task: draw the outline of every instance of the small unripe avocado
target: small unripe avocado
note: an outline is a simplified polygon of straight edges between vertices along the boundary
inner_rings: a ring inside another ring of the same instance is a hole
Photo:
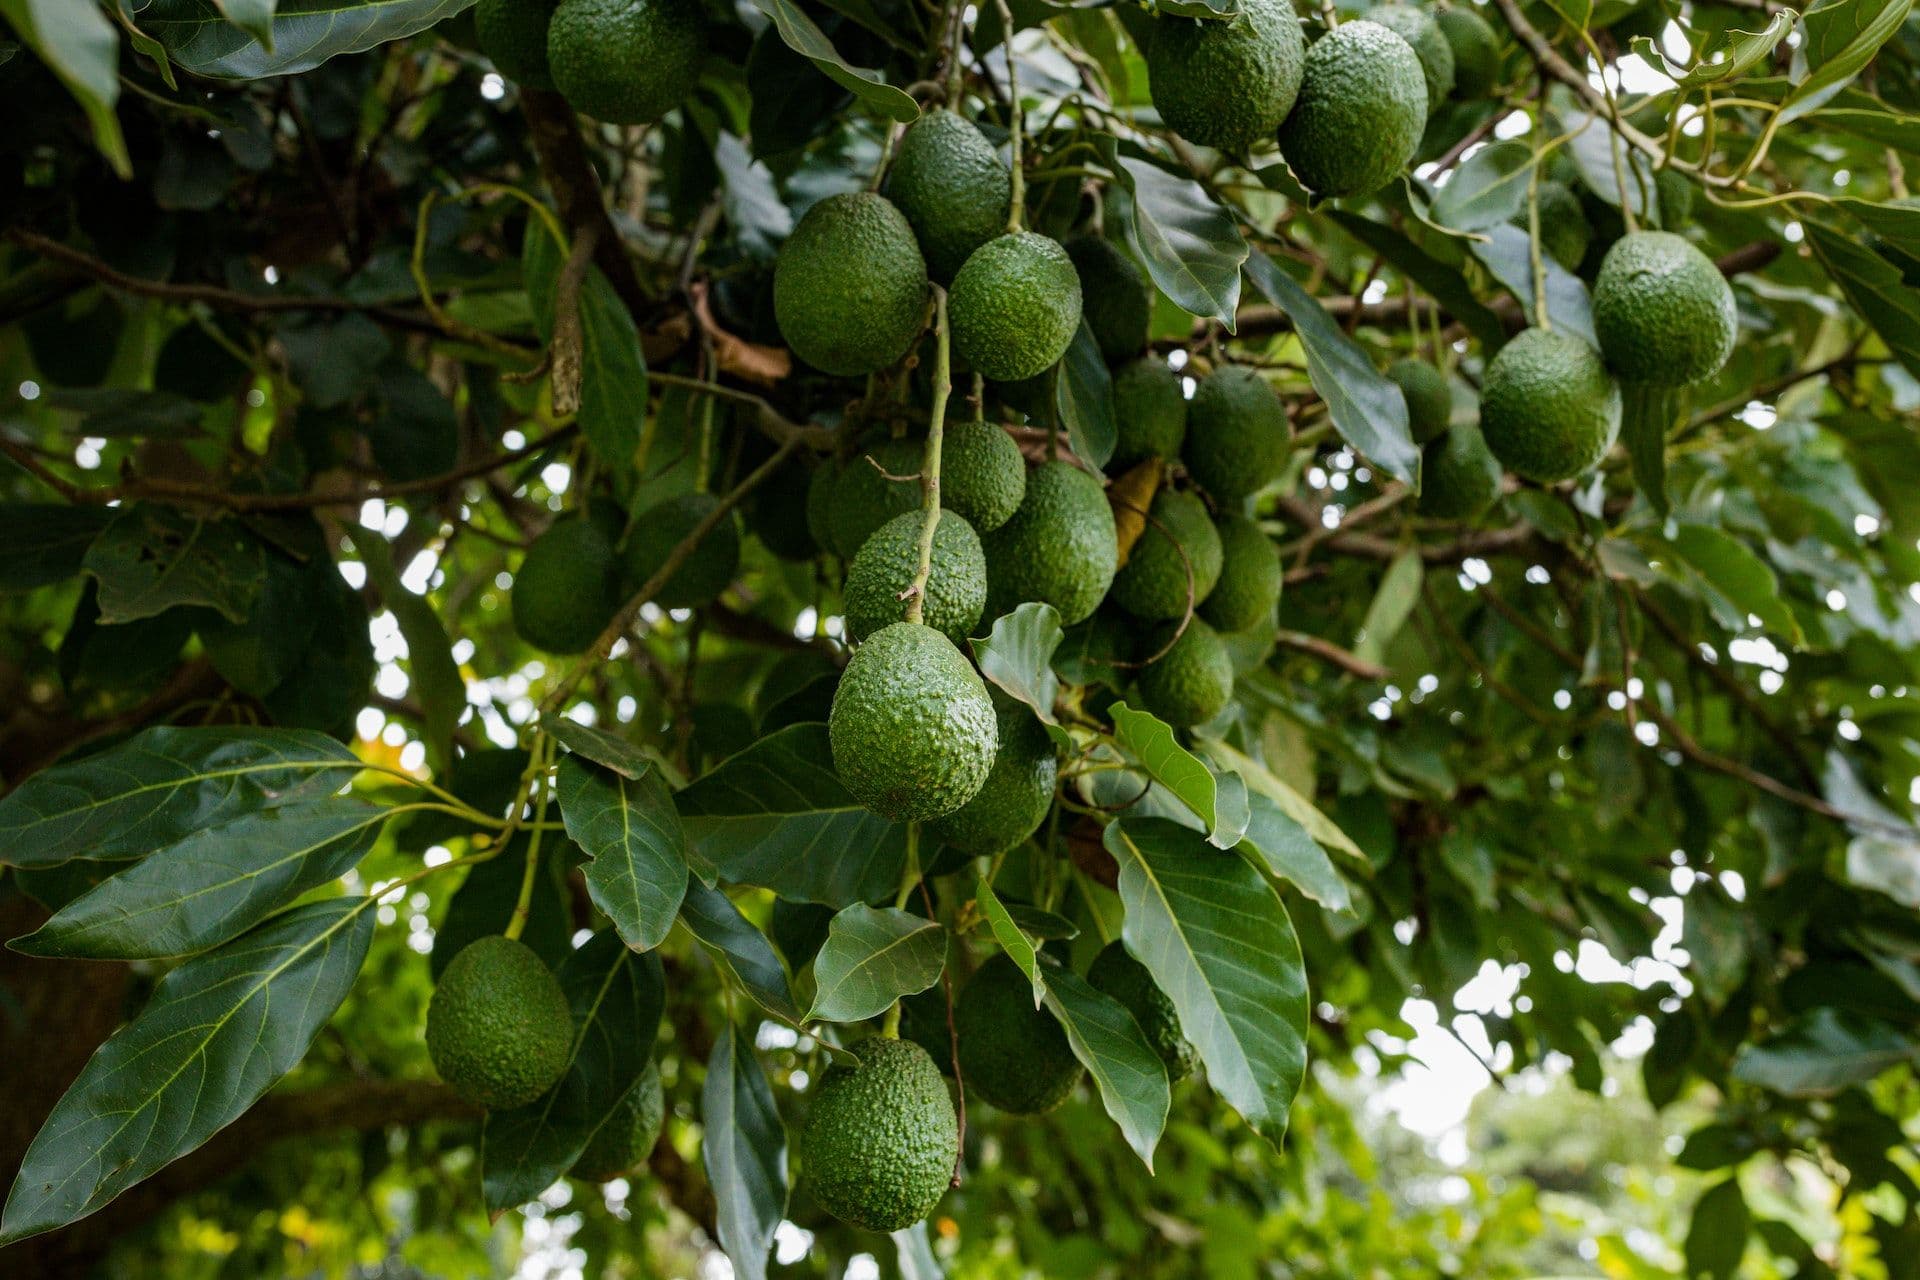
[[[1424,361],[1407,358],[1395,362],[1387,371],[1388,377],[1401,388],[1407,405],[1409,425],[1414,441],[1423,444],[1437,437],[1447,429],[1451,419],[1453,393],[1445,374]]]
[[[836,1064],[827,1070],[812,1098],[799,1143],[805,1178],[819,1206],[848,1225],[879,1232],[899,1231],[927,1217],[949,1186],[960,1151],[955,1109],[945,1080],[925,1049],[911,1041],[875,1037],[852,1046],[858,1067]]]
[[[898,208],[879,194],[862,191],[829,196],[808,210],[780,250],[775,268],[774,301],[776,322],[785,341],[801,359],[828,374],[856,376],[875,372],[900,361],[923,328],[929,287],[926,266],[913,230]]]
[[[1187,433],[1188,406],[1181,379],[1162,359],[1150,355],[1129,363],[1116,370],[1113,379],[1114,403],[1117,432],[1111,465],[1121,469],[1152,456],[1171,461],[1178,457]]]
[[[1118,545],[1112,510],[1098,481],[1069,463],[1053,460],[1034,469],[1028,476],[1026,494],[1015,516],[982,539],[988,567],[989,594],[987,616],[997,618],[1024,601],[1040,601],[1054,606],[1066,626],[1088,617],[1108,592],[1116,572]]]
[[[1244,366],[1223,366],[1201,381],[1190,405],[1183,454],[1190,475],[1216,500],[1229,504],[1260,490],[1277,478],[1288,453],[1290,431],[1285,407],[1273,389],[1257,371]]]
[[[1081,285],[1084,316],[1105,360],[1116,363],[1137,355],[1147,343],[1153,298],[1139,267],[1111,241],[1095,234],[1076,236],[1064,246],[1076,270]]]
[[[1622,404],[1619,388],[1595,349],[1580,339],[1561,332],[1530,328],[1511,339],[1486,366],[1481,389],[1481,430],[1490,451],[1509,470],[1542,484],[1576,477],[1596,464],[1612,445],[1620,428]]]
[[[1222,712],[1232,698],[1234,674],[1229,651],[1216,630],[1196,616],[1162,657],[1142,669],[1138,677],[1139,692],[1148,710],[1170,725],[1180,729],[1205,722]],[[1177,624],[1166,624],[1150,641],[1149,653],[1163,646]]]
[[[479,46],[501,74],[526,87],[548,90],[555,88],[548,60],[549,25],[559,0],[478,0],[473,9],[476,36]]]
[[[687,493],[666,500],[639,514],[630,531],[623,555],[628,588],[637,592],[662,567],[674,549],[719,505],[711,493]],[[728,511],[651,598],[661,608],[691,608],[711,602],[731,583],[739,564],[740,538],[736,515]]]
[[[902,134],[887,181],[887,193],[913,227],[933,278],[948,282],[977,248],[1005,232],[1011,200],[1011,174],[1005,163],[974,124],[949,109],[939,108],[923,114]]]
[[[642,1074],[605,1119],[571,1169],[572,1176],[600,1182],[632,1174],[645,1164],[658,1140],[664,1117],[664,1097],[657,1064],[650,1061]]]
[[[994,381],[1015,381],[1036,376],[1058,362],[1071,343],[1083,315],[1080,278],[1062,245],[1046,236],[1024,231],[999,236],[972,253],[955,277],[948,305],[954,346],[974,371]]]
[[[1225,513],[1216,523],[1222,547],[1222,566],[1216,585],[1199,609],[1202,617],[1223,632],[1238,632],[1266,622],[1272,617],[1282,592],[1283,573],[1277,547],[1255,521],[1238,513]]]
[[[1286,0],[1243,0],[1238,16],[1226,21],[1163,16],[1152,21],[1144,47],[1153,102],[1167,126],[1191,141],[1240,155],[1271,138],[1294,104],[1301,82],[1306,47],[1295,12]]]
[[[941,504],[965,518],[979,533],[990,531],[1004,524],[1018,508],[1026,490],[1026,464],[1018,446],[1007,432],[991,422],[969,421],[946,426],[942,451]]]
[[[1455,3],[1436,12],[1434,20],[1451,48],[1454,66],[1454,96],[1459,99],[1487,98],[1498,85],[1501,61],[1499,39],[1493,27],[1467,3]]]
[[[919,509],[923,496],[919,477],[924,461],[925,441],[888,438],[858,450],[842,464],[832,492],[828,524],[831,548],[844,559],[851,560],[874,532],[896,516]]]
[[[1157,986],[1148,970],[1127,952],[1122,942],[1109,943],[1096,956],[1086,975],[1089,985],[1120,1002],[1127,1009],[1165,1065],[1171,1083],[1189,1076],[1197,1062],[1197,1053],[1183,1035],[1172,1000]]]
[[[1058,1022],[1044,1009],[1035,1009],[1032,984],[1008,956],[998,953],[977,970],[958,997],[954,1012],[961,1072],[967,1086],[992,1105],[1011,1114],[1040,1114],[1051,1110],[1068,1096],[1084,1072]]]
[[[1307,53],[1299,97],[1278,134],[1282,155],[1301,185],[1326,198],[1371,195],[1404,171],[1419,145],[1428,112],[1425,72],[1415,51],[1395,32],[1365,19],[1345,22],[1316,41]]]
[[[901,622],[878,630],[856,649],[836,689],[828,722],[834,767],[852,795],[873,812],[897,822],[930,820],[954,812],[977,794],[990,771],[997,746],[996,717],[982,680],[952,642],[930,626]]]
[[[708,41],[708,21],[699,0],[560,0],[548,27],[547,56],[554,84],[576,109],[599,120],[617,124],[651,124],[688,97],[694,89]]]
[[[1537,194],[1542,247],[1553,260],[1568,271],[1576,271],[1586,256],[1593,232],[1580,199],[1566,183],[1554,180],[1540,182]],[[1512,224],[1524,231],[1530,228],[1530,214],[1524,206],[1511,219]]]
[[[1694,188],[1692,183],[1678,171],[1671,168],[1662,168],[1655,173],[1654,185],[1662,230],[1674,231],[1690,222],[1694,201]]]
[[[1153,621],[1179,618],[1188,608],[1190,573],[1192,600],[1196,605],[1207,598],[1221,572],[1222,550],[1219,534],[1203,501],[1194,493],[1162,489],[1154,498],[1149,509],[1150,518],[1113,582],[1109,598],[1135,617]]]
[[[1057,750],[1044,725],[1028,706],[990,687],[989,691],[995,707],[999,746],[990,773],[980,792],[954,813],[928,824],[928,834],[970,856],[991,856],[1017,846],[1035,833],[1051,808],[1058,774]]]
[[[492,935],[463,947],[443,971],[429,1004],[425,1033],[428,1054],[441,1078],[463,1099],[492,1110],[526,1105],[544,1094],[564,1073],[572,1047],[573,1023],[569,1002],[556,977],[529,947],[502,935]]]
[[[1484,513],[1500,497],[1502,468],[1487,447],[1479,427],[1464,422],[1425,446],[1421,490],[1417,506],[1422,515],[1451,520],[1474,519]]]
[[[575,517],[556,522],[530,544],[512,584],[511,607],[515,631],[526,642],[551,654],[583,653],[612,619],[621,602],[618,570],[613,547],[601,529],[588,519]]]
[[[1407,41],[1420,61],[1427,92],[1429,110],[1434,110],[1452,94],[1455,82],[1455,63],[1451,43],[1429,11],[1407,4],[1392,4],[1368,9],[1366,18],[1390,29]]]
[[[1697,382],[1718,372],[1732,352],[1737,330],[1737,312],[1732,290],[1712,260],[1684,238],[1665,231],[1639,231],[1623,236],[1604,258],[1592,294],[1593,324],[1607,362],[1624,380],[1674,387]]]
[[[914,511],[895,517],[869,537],[851,562],[845,583],[846,627],[853,640],[863,640],[881,628],[904,620],[908,602],[900,598],[916,577],[924,513]],[[957,646],[964,645],[980,621],[987,594],[986,566],[978,536],[969,523],[951,511],[943,511],[935,527],[923,613],[924,624],[942,632]]]

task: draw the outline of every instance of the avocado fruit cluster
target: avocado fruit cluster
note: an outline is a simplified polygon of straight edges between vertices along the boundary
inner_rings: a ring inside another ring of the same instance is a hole
[[[547,1093],[566,1069],[572,1048],[573,1020],[567,996],[546,963],[526,945],[500,934],[478,939],[460,950],[441,973],[428,1007],[425,1038],[430,1059],[442,1079],[463,1099],[489,1109],[506,1109],[527,1104]]]

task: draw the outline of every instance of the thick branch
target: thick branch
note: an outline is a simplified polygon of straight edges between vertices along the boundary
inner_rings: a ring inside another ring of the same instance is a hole
[[[576,230],[596,226],[595,262],[630,311],[637,316],[646,312],[651,304],[605,208],[600,182],[593,168],[571,107],[558,92],[521,88],[520,105],[529,126],[531,141],[563,224]]]

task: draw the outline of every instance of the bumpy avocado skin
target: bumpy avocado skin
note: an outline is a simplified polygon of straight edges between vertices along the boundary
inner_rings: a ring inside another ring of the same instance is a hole
[[[954,345],[973,370],[994,381],[1015,381],[1036,376],[1058,362],[1071,343],[1083,315],[1080,277],[1062,245],[1048,237],[1024,231],[1000,236],[975,251],[955,275],[948,305]]]
[[[546,1092],[565,1070],[574,1028],[568,1000],[554,975],[531,949],[517,941],[496,935],[478,940],[461,949],[443,971],[429,1004],[425,1033],[428,1053],[440,1077],[464,1099],[491,1109],[505,1109],[531,1102]]]
[[[995,710],[999,744],[993,765],[982,790],[956,812],[927,825],[928,835],[970,856],[991,856],[1021,844],[1037,830],[1052,805],[1058,773],[1058,757],[1055,745],[1036,715],[1026,705],[990,687]]]
[[[1282,594],[1283,574],[1277,547],[1256,522],[1240,513],[1224,513],[1216,523],[1222,547],[1222,567],[1214,588],[1200,608],[1201,616],[1222,632],[1238,632],[1260,624],[1271,618]]]
[[[974,797],[985,783],[997,749],[996,717],[982,680],[952,642],[932,627],[902,622],[878,630],[856,649],[836,689],[829,718],[829,735],[835,767],[851,794],[872,811],[894,821],[926,821],[952,813]]]
[[[967,1086],[992,1105],[1011,1114],[1040,1114],[1051,1110],[1066,1098],[1084,1073],[1062,1029],[1049,1012],[1035,1008],[1031,983],[1003,952],[985,962],[967,983],[956,1003],[954,1014],[961,1071]]]
[[[1400,387],[1406,400],[1410,428],[1415,442],[1422,444],[1442,434],[1450,423],[1453,397],[1451,386],[1442,372],[1427,362],[1407,358],[1395,362],[1387,371],[1388,377]]]
[[[1283,403],[1257,371],[1243,366],[1224,366],[1202,380],[1190,405],[1183,456],[1191,476],[1215,499],[1224,503],[1236,501],[1260,490],[1277,477],[1285,461],[1291,433]]]
[[[1232,697],[1234,675],[1230,654],[1216,630],[1198,617],[1189,620],[1186,629],[1163,656],[1140,671],[1138,678],[1139,691],[1148,711],[1178,729],[1209,721],[1223,710]],[[1170,623],[1149,640],[1150,653],[1165,644],[1175,625]]]
[[[1176,1010],[1170,998],[1156,985],[1149,971],[1129,954],[1121,941],[1108,944],[1097,954],[1087,973],[1088,984],[1124,1005],[1165,1064],[1170,1081],[1177,1082],[1190,1074],[1197,1062],[1197,1053],[1181,1032]]]
[[[926,264],[911,226],[898,208],[879,194],[861,191],[829,196],[808,210],[781,249],[776,264],[774,284],[775,319],[782,335],[799,358],[828,374],[854,376],[876,372],[900,360],[923,327],[929,287]]]
[[[1117,572],[1110,594],[1114,603],[1136,617],[1154,621],[1178,618],[1187,609],[1189,570],[1194,603],[1203,602],[1214,588],[1222,567],[1222,544],[1204,501],[1191,492],[1162,489],[1149,506],[1150,519],[1132,549],[1126,564]]]
[[[919,477],[924,461],[925,442],[907,439],[884,439],[856,451],[841,467],[833,488],[827,520],[831,548],[850,561],[875,531],[898,515],[918,509],[923,499]]]
[[[1180,376],[1172,371],[1163,360],[1150,355],[1128,363],[1115,371],[1113,381],[1117,433],[1112,465],[1118,469],[1155,456],[1170,461],[1178,457],[1187,433],[1188,405]]]
[[[805,1177],[817,1202],[837,1219],[865,1230],[892,1233],[925,1219],[948,1188],[960,1150],[956,1114],[948,1088],[933,1058],[916,1042],[875,1037],[854,1045],[851,1051],[861,1060],[858,1068],[835,1064],[824,1074],[811,1102],[799,1142]]]
[[[888,178],[887,192],[915,231],[932,277],[948,282],[977,248],[1006,231],[1011,198],[1011,173],[977,126],[954,112],[943,108],[924,113],[901,137]]]
[[[664,1117],[664,1097],[657,1065],[650,1061],[641,1076],[599,1128],[571,1169],[574,1176],[593,1181],[605,1181],[633,1173],[645,1163],[658,1140]]]
[[[1507,468],[1538,483],[1551,483],[1577,476],[1597,463],[1617,437],[1623,410],[1619,388],[1601,360],[1600,353],[1580,339],[1560,332],[1529,328],[1512,339],[1486,366],[1481,393],[1481,431],[1491,452]]]
[[[1460,99],[1475,99],[1487,97],[1498,84],[1501,60],[1498,36],[1491,25],[1466,3],[1457,3],[1436,12],[1434,19],[1452,50],[1454,69],[1454,96]]]
[[[1113,364],[1137,355],[1147,342],[1151,316],[1152,298],[1149,287],[1138,266],[1110,240],[1089,233],[1069,240],[1064,246],[1076,270],[1082,288],[1083,312],[1104,359]]]
[[[1484,513],[1500,497],[1502,470],[1486,444],[1478,426],[1464,422],[1425,446],[1421,490],[1418,502],[1419,513],[1441,519],[1474,519]]]
[[[561,0],[548,27],[547,58],[554,84],[577,110],[611,124],[646,124],[655,121],[692,94],[707,47],[708,21],[698,0]]]
[[[1064,626],[1089,617],[1110,589],[1117,566],[1117,538],[1112,512],[1099,482],[1070,464],[1053,460],[1034,469],[1028,476],[1026,495],[1014,517],[982,539],[988,566],[989,597],[986,617],[997,618],[1025,600],[1049,603],[1059,611]]]
[[[971,421],[947,425],[942,450],[941,498],[943,505],[965,518],[979,532],[988,532],[1004,524],[1018,508],[1026,490],[1026,464],[1018,446],[1007,432],[992,423]]]
[[[1555,180],[1540,182],[1537,194],[1542,247],[1553,260],[1568,271],[1576,271],[1586,256],[1593,233],[1580,200],[1566,183]],[[1523,207],[1510,221],[1524,231],[1530,228],[1530,213]]]
[[[1245,0],[1237,18],[1224,22],[1163,15],[1152,23],[1145,47],[1152,99],[1165,123],[1190,141],[1241,155],[1270,138],[1295,104],[1307,51],[1297,17],[1287,0]]]
[[[548,57],[548,29],[559,0],[479,0],[473,10],[478,45],[502,74],[525,87],[547,90],[555,89]]]
[[[718,506],[718,499],[707,493],[687,493],[666,500],[639,514],[630,531],[624,552],[625,572],[629,589],[637,591],[655,575],[674,549]],[[736,514],[728,511],[651,599],[662,608],[690,608],[711,602],[731,583],[740,562],[740,534]]]
[[[1667,386],[1687,385],[1711,376],[1722,367],[1733,350],[1737,329],[1737,311],[1732,290],[1712,260],[1688,241],[1668,231],[1639,231],[1625,235],[1606,253],[1592,293],[1593,324],[1608,363],[1624,380]]]
[[[1399,34],[1413,49],[1421,64],[1430,111],[1436,108],[1453,93],[1455,81],[1455,63],[1451,44],[1429,11],[1404,4],[1392,4],[1369,9],[1365,17]]]
[[[1377,23],[1363,20],[1347,21],[1315,42],[1308,52],[1298,100],[1278,133],[1282,154],[1298,181],[1317,195],[1330,198],[1369,195],[1403,172],[1417,149],[1428,112],[1428,95],[1421,60],[1403,38]]]
[[[845,583],[846,626],[856,642],[891,624],[904,621],[907,603],[899,598],[916,576],[924,514],[915,510],[893,518],[870,537],[851,562]],[[979,539],[969,522],[950,511],[943,511],[935,527],[923,613],[924,624],[942,632],[957,646],[964,645],[980,621],[987,594],[986,566]]]
[[[620,603],[618,571],[613,547],[600,529],[586,518],[570,518],[555,523],[529,546],[514,580],[510,599],[515,632],[526,642],[551,654],[584,653],[612,618]]]

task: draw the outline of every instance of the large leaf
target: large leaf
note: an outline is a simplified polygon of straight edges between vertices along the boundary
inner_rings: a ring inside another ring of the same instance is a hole
[[[702,1095],[703,1155],[709,1183],[716,1199],[718,1239],[741,1280],[765,1280],[767,1253],[786,1206],[786,1136],[765,1075],[753,1051],[752,1038],[730,1023],[722,1027],[708,1061]]]
[[[1678,89],[1689,90],[1719,84],[1738,78],[1767,59],[1793,26],[1794,14],[1785,9],[1775,12],[1759,32],[1728,29],[1715,46],[1705,50],[1692,66],[1683,70],[1670,62],[1655,41],[1643,36],[1632,38],[1631,47],[1651,66],[1661,70],[1676,82]]]
[[[377,533],[360,531],[354,541],[383,605],[393,614],[406,645],[410,688],[424,711],[425,730],[424,741],[434,773],[443,777],[453,764],[453,733],[467,706],[465,680],[453,658],[446,628],[429,600],[406,589],[393,565],[390,544]]]
[[[582,724],[567,717],[550,715],[542,718],[541,728],[569,750],[630,780],[639,780],[653,767],[653,763],[644,752],[624,739],[598,728]]]
[[[258,40],[269,53],[273,50],[274,42],[272,23],[277,0],[213,0],[230,22]]]
[[[669,790],[656,769],[635,781],[569,754],[561,759],[557,772],[557,791],[566,832],[592,857],[583,872],[590,898],[612,921],[629,946],[640,951],[650,950],[664,941],[680,909],[689,880],[684,833]]]
[[[142,1011],[98,1049],[57,1105],[27,1151],[0,1222],[0,1245],[66,1224],[98,1210],[128,1188],[199,1146],[245,1111],[304,1056],[311,1041],[345,997],[365,957],[375,923],[368,898],[341,898],[299,907],[225,946],[181,965],[162,979]]]
[[[1414,282],[1448,313],[1467,327],[1488,350],[1497,350],[1506,340],[1506,332],[1498,317],[1478,298],[1458,269],[1432,256],[1394,228],[1347,210],[1328,207],[1320,211]]]
[[[26,591],[66,580],[81,572],[85,552],[101,531],[114,519],[114,513],[108,509],[57,504],[0,504],[0,545],[7,548],[6,556],[0,556],[0,592]]]
[[[754,926],[724,893],[696,882],[691,883],[681,909],[681,918],[693,934],[719,957],[747,992],[764,1009],[785,1022],[797,1024],[802,1018],[794,1005],[786,968],[765,935]]]
[[[1418,601],[1424,579],[1424,565],[1418,551],[1410,549],[1395,557],[1383,575],[1361,624],[1354,646],[1355,656],[1374,664],[1380,663]]]
[[[0,863],[26,868],[54,866],[74,858],[112,860],[138,857],[246,813],[313,798],[341,787],[363,764],[339,741],[311,731],[228,727],[188,729],[161,726],[149,729],[107,751],[35,773],[0,801]]]
[[[1733,1063],[1732,1074],[1737,1078],[1792,1097],[1825,1097],[1870,1080],[1899,1063],[1920,1061],[1920,1043],[1885,1023],[1850,1011],[1821,1007],[1799,1016],[1782,1032],[1763,1042],[1743,1047]]]
[[[1504,224],[1488,228],[1485,240],[1473,242],[1471,251],[1504,287],[1520,301],[1530,318],[1533,314],[1533,280],[1528,235],[1519,228]],[[1581,280],[1564,269],[1548,255],[1543,261],[1546,277],[1547,311],[1553,325],[1585,340],[1592,345],[1597,345],[1588,293]]]
[[[247,79],[304,72],[338,55],[361,52],[417,33],[467,8],[474,0],[281,0],[273,20],[271,49],[255,36],[231,24],[212,0],[153,0],[140,13],[140,26],[164,45],[176,65],[208,77]]]
[[[1152,280],[1166,296],[1192,315],[1218,320],[1231,331],[1235,326],[1241,290],[1240,273],[1250,248],[1233,218],[1194,179],[1169,173],[1134,146],[1102,138],[1101,145],[1121,185],[1132,197],[1131,208],[1122,210],[1130,237]]]
[[[1128,951],[1144,965],[1175,1006],[1181,1028],[1206,1065],[1210,1085],[1276,1147],[1284,1136],[1288,1112],[1304,1078],[1309,1004],[1300,946],[1287,913],[1275,889],[1248,862],[1210,847],[1196,832],[1158,818],[1127,818],[1108,825],[1104,842],[1119,864],[1118,888],[1126,911],[1123,935]]]
[[[1731,1177],[1706,1191],[1696,1203],[1685,1242],[1686,1276],[1691,1277],[1708,1277],[1712,1280],[1729,1280],[1737,1274],[1750,1230],[1750,1214],[1737,1180]]]
[[[1312,802],[1258,762],[1221,741],[1208,740],[1202,745],[1207,754],[1223,767],[1238,773],[1246,782],[1251,792],[1267,796],[1276,804],[1280,811],[1307,831],[1315,841],[1331,852],[1343,854],[1359,864],[1369,867],[1370,861],[1366,853]]]
[[[772,20],[782,42],[809,60],[818,70],[853,93],[870,107],[894,121],[906,123],[918,118],[919,110],[913,99],[900,89],[887,83],[879,71],[851,65],[840,56],[828,38],[794,0],[753,0],[754,6]]]
[[[57,75],[86,113],[96,146],[123,179],[132,177],[132,166],[114,109],[120,91],[117,31],[97,5],[66,0],[0,0],[0,13],[22,41]]]
[[[1201,759],[1179,745],[1170,727],[1149,712],[1133,709],[1123,701],[1110,709],[1116,743],[1140,765],[1144,771],[1205,823],[1208,841],[1222,849],[1231,849],[1245,835],[1249,816],[1245,783],[1233,774],[1217,775]]]
[[[854,1022],[879,1015],[902,997],[925,990],[938,980],[946,960],[947,932],[939,922],[893,908],[876,909],[857,903],[834,915],[826,940],[814,961],[815,998],[806,1018],[810,1021]]]
[[[1251,816],[1240,852],[1251,854],[1270,876],[1287,881],[1328,910],[1352,913],[1351,889],[1333,865],[1329,855],[1304,826],[1284,812],[1278,803],[1265,793],[1254,791],[1249,796]]]
[[[970,642],[983,677],[1030,708],[1047,726],[1058,726],[1053,707],[1060,683],[1050,664],[1064,634],[1057,609],[1043,602],[1025,602],[994,621],[988,637]]]
[[[1696,573],[1711,591],[1731,604],[1734,614],[1731,624],[1741,627],[1749,615],[1760,619],[1762,625],[1775,634],[1797,644],[1802,639],[1798,622],[1781,596],[1778,581],[1772,568],[1741,541],[1712,526],[1688,523],[1678,525],[1668,544],[1680,560]]]
[[[1920,378],[1920,291],[1905,284],[1898,269],[1881,256],[1823,224],[1810,219],[1804,222],[1808,242],[1858,314],[1882,337],[1890,351],[1910,373]]]
[[[1089,324],[1083,319],[1059,365],[1055,385],[1055,403],[1059,422],[1066,428],[1072,453],[1097,469],[1104,466],[1112,454],[1117,437],[1112,378]]]
[[[1801,18],[1803,41],[1795,56],[1795,85],[1781,105],[1778,123],[1785,124],[1828,102],[1871,61],[1879,49],[1899,30],[1913,6],[1913,0],[1825,0],[1806,9]]]
[[[639,445],[642,416],[634,406],[646,404],[648,374],[636,324],[630,311],[598,268],[587,272],[579,293],[581,352],[579,425],[591,448],[608,467],[623,468],[630,466]]]
[[[1067,970],[1050,970],[1044,1000],[1065,1032],[1072,1050],[1094,1080],[1106,1112],[1118,1124],[1127,1143],[1152,1171],[1154,1150],[1165,1124],[1170,1104],[1170,1086],[1164,1064],[1128,1010],[1115,999],[1094,989],[1083,979]]]
[[[1685,421],[1690,399],[1688,389],[1626,383],[1622,385],[1623,411],[1621,438],[1628,451],[1636,486],[1656,512],[1664,516],[1669,508],[1666,490],[1666,447],[1670,433]]]
[[[1463,161],[1433,199],[1427,214],[1435,224],[1459,231],[1474,232],[1508,221],[1525,208],[1533,157],[1530,147],[1518,141],[1495,142],[1474,152]]]
[[[976,894],[976,903],[995,940],[1030,982],[1036,1009],[1040,1006],[1047,985],[1036,944],[1022,929],[985,879],[980,879]]]
[[[154,616],[179,604],[211,607],[233,622],[244,622],[266,578],[264,550],[237,520],[201,518],[172,507],[139,504],[126,508],[95,540],[84,557],[84,568],[97,579],[101,623],[116,624]]]

